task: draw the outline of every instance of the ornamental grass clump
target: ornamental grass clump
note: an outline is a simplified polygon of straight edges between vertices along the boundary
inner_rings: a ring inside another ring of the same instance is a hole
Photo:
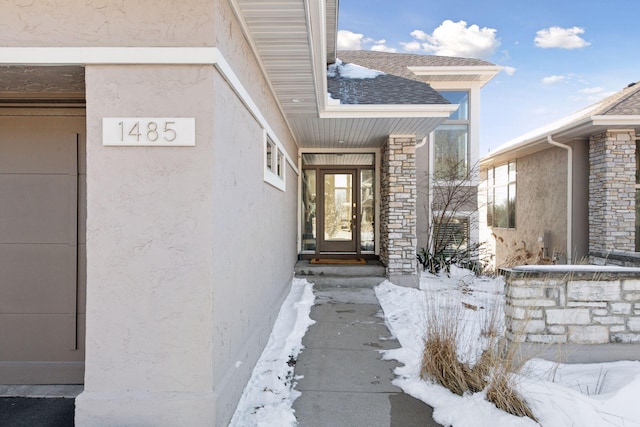
[[[431,380],[458,395],[485,391],[487,400],[500,409],[517,416],[525,416],[535,420],[534,415],[516,389],[517,375],[526,360],[521,357],[516,344],[507,342],[502,335],[502,327],[498,324],[497,307],[490,315],[486,316],[479,337],[463,337],[459,330],[460,320],[464,310],[469,310],[468,304],[445,302],[440,298],[440,303],[435,302],[436,307],[429,307],[427,315],[426,330],[420,375],[423,380]],[[474,358],[468,355],[475,352],[478,356]],[[477,346],[481,346],[482,351],[477,351]],[[438,301],[438,297],[431,300]]]

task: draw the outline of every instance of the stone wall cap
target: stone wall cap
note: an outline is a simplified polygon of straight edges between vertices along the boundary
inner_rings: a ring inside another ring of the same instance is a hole
[[[578,276],[583,276],[591,274],[610,274],[618,276],[622,275],[630,277],[640,277],[640,268],[609,265],[602,266],[598,265],[524,265],[508,268],[499,269],[502,274],[519,276],[536,275],[559,275],[574,274]]]

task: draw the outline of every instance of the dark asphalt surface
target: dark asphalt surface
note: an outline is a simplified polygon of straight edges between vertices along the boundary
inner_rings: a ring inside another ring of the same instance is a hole
[[[8,398],[0,398],[0,427],[74,427],[74,399],[68,398],[35,398],[12,397]]]

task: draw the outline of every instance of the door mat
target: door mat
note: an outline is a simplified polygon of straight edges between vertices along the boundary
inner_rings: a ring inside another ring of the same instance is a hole
[[[364,258],[350,259],[340,259],[320,258],[313,258],[310,260],[310,264],[366,264],[366,260]]]

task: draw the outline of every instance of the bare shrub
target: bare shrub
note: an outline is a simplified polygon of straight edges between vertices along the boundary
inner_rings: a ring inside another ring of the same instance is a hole
[[[461,354],[465,352],[460,348],[459,321],[462,309],[471,309],[460,302],[449,301],[438,303],[438,298],[433,298],[435,307],[430,307],[428,311],[420,375],[423,380],[429,379],[443,386],[458,395],[486,390],[486,399],[500,409],[511,414],[536,419],[524,400],[516,390],[517,375],[526,360],[520,353],[516,343],[509,343],[502,335],[496,310],[485,318],[481,333],[484,339],[483,349],[476,361],[461,360]]]

